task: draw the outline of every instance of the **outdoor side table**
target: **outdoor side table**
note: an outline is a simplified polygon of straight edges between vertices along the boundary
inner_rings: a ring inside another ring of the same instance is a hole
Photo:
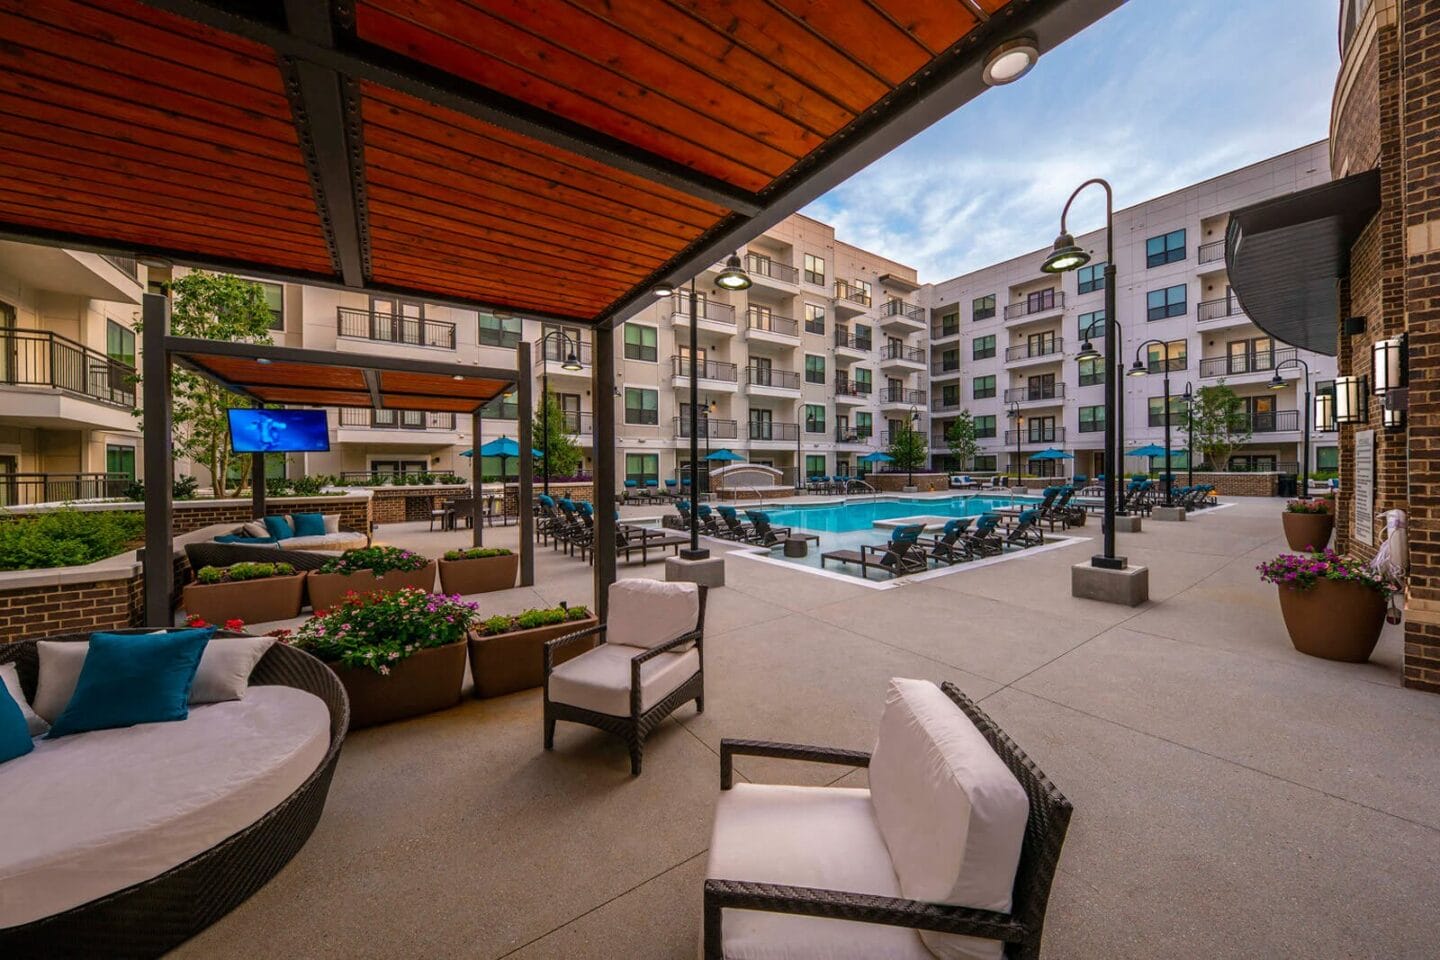
[[[784,556],[791,558],[804,558],[808,556],[808,539],[800,537],[788,537],[784,543]]]

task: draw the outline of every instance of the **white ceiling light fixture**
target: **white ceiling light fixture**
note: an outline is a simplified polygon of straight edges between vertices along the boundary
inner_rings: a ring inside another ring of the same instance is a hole
[[[1021,36],[1004,42],[993,48],[987,56],[983,67],[982,78],[988,86],[999,86],[1011,83],[1019,79],[1029,72],[1038,61],[1040,54],[1037,40],[1030,36]]]

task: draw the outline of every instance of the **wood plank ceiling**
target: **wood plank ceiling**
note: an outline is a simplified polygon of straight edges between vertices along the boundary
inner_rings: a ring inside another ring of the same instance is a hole
[[[525,0],[258,0],[228,7],[198,0],[0,0],[0,235],[102,246],[261,274],[346,285],[582,322],[602,321],[720,233],[749,218],[839,150],[862,121],[873,122],[896,96],[921,88],[940,64],[979,56],[966,42],[1002,36],[1001,18],[1057,9],[1061,0],[557,0],[539,4]],[[326,110],[325,83],[338,87],[334,124]]]

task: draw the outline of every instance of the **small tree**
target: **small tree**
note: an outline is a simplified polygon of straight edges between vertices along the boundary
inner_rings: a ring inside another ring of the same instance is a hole
[[[204,466],[209,472],[216,497],[241,493],[250,476],[250,454],[233,454],[226,409],[230,407],[254,407],[255,403],[187,370],[172,369],[172,452]],[[172,299],[171,332],[177,336],[251,343],[270,343],[270,325],[273,318],[260,285],[240,278],[197,270],[172,281],[169,288]],[[234,490],[227,488],[233,467],[238,474]],[[137,333],[143,333],[143,323],[136,323]]]
[[[887,452],[893,459],[892,468],[898,471],[910,471],[924,468],[928,454],[926,439],[922,433],[911,426],[899,432],[892,434]]]
[[[957,468],[964,469],[971,463],[978,450],[975,425],[973,417],[968,410],[962,409],[946,429],[945,436],[950,456],[954,461]]]
[[[1241,398],[1222,382],[1216,385],[1201,387],[1195,394],[1191,416],[1180,420],[1180,429],[1187,434],[1192,449],[1198,450],[1213,469],[1224,469],[1233,450],[1251,439],[1252,428]]]
[[[553,392],[547,392],[542,400],[541,409],[537,411],[532,426],[535,448],[548,453],[548,468],[551,476],[572,476],[577,474],[582,460],[582,452],[574,440],[566,420],[564,409]]]

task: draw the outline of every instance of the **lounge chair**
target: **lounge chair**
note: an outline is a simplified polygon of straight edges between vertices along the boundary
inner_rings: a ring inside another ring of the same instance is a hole
[[[667,515],[662,518],[662,525],[677,529],[688,530],[690,523],[690,501],[686,499],[677,499],[674,503],[678,516],[672,515]]]
[[[711,507],[706,504],[698,504],[696,508],[700,523],[701,530],[707,535],[720,539],[726,539],[725,531],[720,525]]]
[[[785,540],[794,535],[792,529],[788,527],[773,527],[768,516],[765,512],[756,510],[747,510],[746,515],[750,522],[752,531],[750,541],[767,547],[783,544]]]
[[[929,558],[941,563],[952,564],[972,559],[972,554],[966,537],[966,533],[975,517],[962,517],[947,521],[939,537],[931,538],[921,538],[919,542],[926,550]]]
[[[665,531],[620,522],[619,511],[616,512],[615,548],[618,556],[622,556],[628,561],[632,559],[635,552],[639,552],[642,566],[648,564],[650,551],[658,551],[662,557],[667,548],[678,555],[678,549],[689,542],[688,537],[669,533]],[[582,557],[587,551],[592,564],[594,561],[594,550],[582,551]]]
[[[985,512],[978,520],[974,529],[965,536],[966,547],[972,557],[997,556],[1003,552],[1004,542],[997,531],[1003,515],[993,512]]]
[[[675,499],[680,496],[678,481],[672,478],[667,478],[664,483],[663,496],[668,499]]]
[[[1006,533],[1005,544],[1021,547],[1037,546],[1044,543],[1044,535],[1038,525],[1041,518],[1037,509],[1032,509],[1021,512],[1016,524]]]
[[[1082,508],[1070,506],[1070,501],[1075,492],[1074,486],[1066,485],[1059,489],[1059,493],[1047,509],[1040,510],[1039,520],[1048,524],[1052,532],[1057,523],[1067,529],[1076,520],[1075,511],[1083,512]]]
[[[889,541],[882,545],[863,544],[860,551],[845,550],[821,553],[821,565],[823,569],[826,560],[861,566],[862,578],[868,578],[868,569],[875,568],[899,576],[923,571],[929,568],[925,552],[918,545],[918,540],[923,531],[923,525],[915,524],[895,528]]]
[[[721,505],[716,508],[724,527],[724,535],[729,538],[741,541],[749,541],[752,537],[754,532],[752,526],[739,520],[736,509],[732,506]]]
[[[981,483],[967,474],[954,474],[949,477],[949,486],[953,489],[975,489],[981,487]]]

